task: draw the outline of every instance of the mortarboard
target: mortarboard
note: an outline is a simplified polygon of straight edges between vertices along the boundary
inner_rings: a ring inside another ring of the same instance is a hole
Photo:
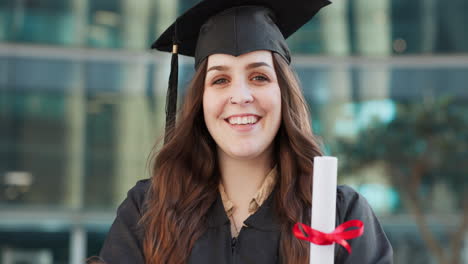
[[[170,139],[169,131],[175,124],[177,97],[178,62],[177,53],[195,58],[195,69],[205,59],[212,54],[221,53],[236,56],[258,50],[268,50],[278,53],[290,64],[291,57],[285,40],[307,22],[323,7],[331,3],[327,0],[206,0],[199,3],[184,13],[153,43],[151,47],[161,51],[172,52],[171,69],[166,105],[166,126],[165,143]]]

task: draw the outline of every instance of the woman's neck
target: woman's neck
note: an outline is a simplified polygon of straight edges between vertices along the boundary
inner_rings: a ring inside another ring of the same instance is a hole
[[[237,206],[246,207],[252,198],[258,190],[263,182],[266,175],[270,172],[273,167],[272,158],[272,151],[264,151],[266,152],[254,159],[241,160],[232,158],[223,153],[219,153],[219,158],[222,182],[227,195],[232,202]]]

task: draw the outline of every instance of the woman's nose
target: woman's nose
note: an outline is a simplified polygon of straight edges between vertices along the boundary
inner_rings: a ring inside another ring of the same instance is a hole
[[[247,83],[240,82],[239,84],[232,87],[233,92],[231,93],[230,102],[232,104],[243,104],[252,103],[254,99],[252,95],[251,91]]]

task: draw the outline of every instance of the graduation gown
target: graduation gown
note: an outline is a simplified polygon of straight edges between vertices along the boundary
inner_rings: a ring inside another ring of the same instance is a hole
[[[220,195],[210,209],[208,215],[208,228],[195,244],[189,257],[188,264],[222,264],[226,263],[247,264],[268,264],[281,263],[279,251],[280,226],[273,209],[273,192],[254,214],[248,217],[237,238],[231,239],[230,222],[225,212]],[[362,236],[348,241],[352,248],[351,256],[341,245],[335,245],[335,263],[342,264],[382,264],[393,263],[393,253],[392,248],[382,228],[365,198],[347,186],[338,186],[337,190],[336,219],[336,226],[351,219],[358,219],[363,221],[365,230]],[[139,264],[144,264],[144,260],[142,248],[143,234],[137,224],[142,215],[142,210],[146,192],[150,184],[149,180],[138,181],[135,187],[130,190],[127,197],[118,209],[116,218],[110,229],[100,254],[101,258],[108,264],[122,264],[126,263]]]

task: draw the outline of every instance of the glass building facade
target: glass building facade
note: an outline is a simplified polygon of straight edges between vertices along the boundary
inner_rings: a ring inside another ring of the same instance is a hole
[[[83,263],[83,259],[98,253],[119,204],[137,180],[149,177],[147,160],[156,140],[162,136],[164,124],[165,95],[169,70],[169,55],[149,50],[150,44],[176,17],[199,0],[1,0],[0,5],[0,264],[26,263],[43,264]],[[323,140],[325,153],[340,157],[339,183],[351,185],[366,197],[380,219],[395,250],[395,263],[468,263],[468,72],[468,1],[414,0],[343,0],[334,2],[288,40],[293,56],[293,62],[311,110],[314,131]],[[181,57],[179,89],[182,93],[193,72],[193,58]]]

